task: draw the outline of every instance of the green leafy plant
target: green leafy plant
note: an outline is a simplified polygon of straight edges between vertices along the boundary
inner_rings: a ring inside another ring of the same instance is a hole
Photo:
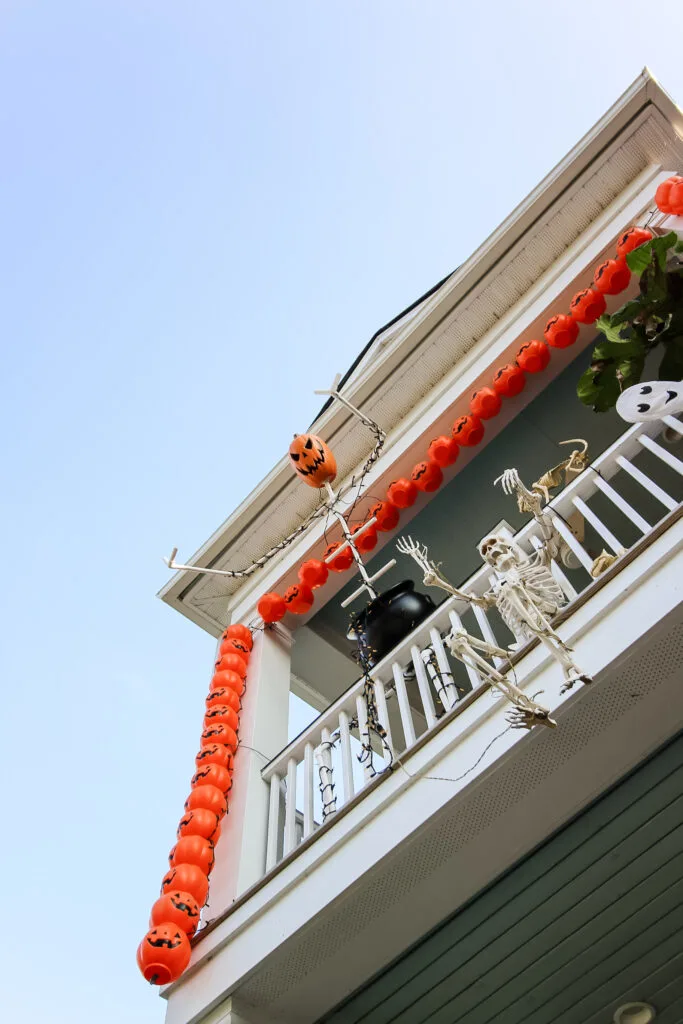
[[[662,353],[657,376],[662,380],[683,380],[683,261],[679,256],[683,251],[683,243],[674,231],[666,235],[654,238],[628,253],[626,260],[631,271],[640,277],[640,294],[611,315],[604,314],[594,324],[605,338],[595,348],[590,366],[579,379],[577,393],[581,401],[599,413],[614,407],[622,390],[640,382],[646,358],[654,348],[661,345]]]

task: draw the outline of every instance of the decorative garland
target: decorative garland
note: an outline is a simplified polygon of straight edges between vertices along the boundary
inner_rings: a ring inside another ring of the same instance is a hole
[[[199,750],[184,813],[177,830],[177,842],[169,854],[170,869],[162,880],[161,895],[151,909],[150,928],[137,949],[137,963],[143,975],[151,984],[164,985],[176,980],[187,968],[191,954],[190,940],[198,928],[201,911],[207,899],[215,845],[219,837],[222,819],[227,813],[238,737],[239,715],[253,639],[251,629],[242,624],[232,624],[223,632],[208,695]],[[377,532],[391,532],[399,525],[401,509],[413,506],[419,491],[434,492],[443,484],[443,469],[456,462],[461,447],[474,447],[484,439],[484,422],[500,413],[505,398],[514,397],[524,389],[527,374],[541,373],[550,363],[551,349],[568,347],[576,342],[580,324],[593,324],[606,309],[604,296],[618,294],[628,286],[631,276],[625,255],[654,237],[649,230],[632,226],[618,241],[616,258],[603,262],[595,271],[593,284],[574,295],[568,314],[556,314],[545,324],[544,341],[532,339],[521,346],[514,360],[497,370],[490,385],[478,389],[470,399],[470,413],[455,420],[450,437],[445,434],[430,441],[426,459],[415,466],[409,478],[400,478],[389,485],[385,499],[374,504],[364,522],[373,517],[377,522],[358,539],[357,547],[369,552],[377,543]],[[325,585],[330,571],[346,572],[355,561],[348,547],[331,563],[310,558],[298,568],[299,585],[290,586],[283,597],[271,591],[258,601],[258,613],[267,625],[281,620],[288,610],[302,615],[314,605],[313,591]],[[673,176],[658,187],[654,201],[662,213],[683,216],[683,177]],[[378,457],[385,437],[378,431],[376,446],[360,480]],[[245,570],[226,574],[246,577],[268,559],[270,552]],[[317,515],[317,511],[287,539],[290,543]],[[381,735],[381,726],[374,719],[367,724]],[[325,559],[340,546],[337,542],[326,549]]]
[[[581,325],[593,324],[606,310],[605,296],[618,294],[627,288],[631,279],[631,272],[626,261],[627,254],[653,238],[652,231],[634,225],[621,235],[617,243],[615,258],[604,261],[596,268],[592,284],[577,293],[570,302],[569,313],[553,315],[545,325],[544,340],[533,339],[521,345],[514,360],[497,369],[489,386],[484,386],[473,393],[469,403],[470,413],[459,417],[452,426],[451,436],[443,435],[431,441],[425,459],[414,467],[409,478],[399,478],[389,485],[385,498],[373,506],[366,518],[376,517],[375,530],[386,533],[395,530],[400,520],[400,510],[413,506],[419,491],[434,492],[443,484],[443,469],[456,462],[461,447],[473,447],[481,443],[485,432],[484,422],[500,414],[504,399],[518,395],[525,387],[526,375],[544,371],[551,360],[551,350],[567,348],[576,342]],[[287,600],[287,595],[300,589],[295,586],[287,591],[284,598],[273,592],[265,594],[257,604],[258,613],[266,624],[277,622],[289,611],[300,615],[310,610],[314,601],[313,591],[323,586],[328,577],[327,568],[340,573],[351,568],[353,560],[348,548],[331,565],[314,559],[303,562],[298,571],[299,582],[307,588],[306,602]],[[654,201],[661,212],[683,216],[683,177],[673,176],[659,185]],[[331,544],[323,557],[327,557],[336,546]]]
[[[253,639],[251,630],[243,624],[233,624],[223,632],[207,699],[199,750],[195,760],[196,770],[191,780],[191,791],[185,803],[185,811],[177,830],[177,842],[169,854],[170,868],[162,881],[160,898],[152,906],[149,930],[138,947],[137,963],[145,979],[154,985],[165,985],[177,979],[187,967],[191,953],[190,940],[199,925],[201,909],[207,901],[210,874],[214,864],[214,847],[220,835],[222,818],[227,814],[235,754],[238,746],[239,714]]]

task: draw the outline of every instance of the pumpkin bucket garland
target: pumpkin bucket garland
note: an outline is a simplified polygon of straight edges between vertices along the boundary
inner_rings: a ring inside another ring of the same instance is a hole
[[[494,390],[503,397],[513,397],[519,394],[524,388],[526,382],[523,370],[515,363],[510,363],[498,369],[492,382]]]
[[[172,922],[163,922],[148,931],[138,948],[137,961],[143,975],[151,984],[165,985],[177,979],[183,972],[189,963],[191,955],[191,946],[186,932],[178,925]]]
[[[328,568],[335,572],[341,573],[346,571],[350,568],[354,561],[353,553],[350,547],[346,546],[337,556],[328,561],[337,549],[341,546],[341,542],[335,542],[326,548],[323,557]]]
[[[441,485],[443,481],[443,474],[442,470],[437,463],[427,460],[417,464],[412,471],[411,478],[419,490],[430,493],[437,490]]]
[[[476,391],[473,395],[470,402],[470,409],[473,415],[478,418],[484,420],[492,418],[499,413],[502,406],[501,396],[492,387],[483,387]]]
[[[524,372],[533,374],[540,372],[547,367],[550,360],[550,352],[546,344],[539,340],[534,339],[524,344],[519,350],[516,357],[516,361],[518,365]]]
[[[479,418],[473,415],[466,415],[458,418],[453,425],[452,430],[452,435],[457,444],[468,447],[478,445],[483,438],[484,434],[484,427]]]
[[[658,208],[662,213],[683,216],[683,191],[678,188],[683,182],[683,177],[675,175],[662,182],[657,189],[655,195],[655,202]],[[680,201],[680,206],[674,201]]]
[[[192,777],[191,784],[193,788],[199,785],[208,784],[216,786],[226,796],[232,786],[232,772],[225,767],[214,763],[210,763],[205,765],[200,766]]]
[[[604,294],[615,295],[627,288],[631,278],[631,272],[624,258],[605,260],[595,271],[594,279],[595,287]]]
[[[354,538],[354,542],[358,550],[363,553],[367,553],[375,548],[378,540],[377,531],[375,524],[371,526],[367,527],[357,539]],[[359,523],[351,527],[351,533],[356,534],[364,525],[364,523]]]
[[[298,577],[300,582],[313,590],[323,586],[327,580],[329,575],[329,568],[323,561],[316,559],[309,559],[302,564],[298,571]]]
[[[404,478],[400,478],[391,483],[387,491],[387,496],[390,503],[400,509],[404,509],[413,505],[417,496],[417,488],[414,481]]]
[[[618,256],[623,258],[630,252],[649,241],[653,239],[653,234],[648,229],[635,226],[633,226],[621,235],[617,242],[616,250]]]
[[[187,812],[180,821],[176,834],[177,838],[187,835],[197,835],[210,840],[215,844],[220,834],[220,822],[217,814],[204,808],[197,808]]]
[[[459,446],[455,439],[446,435],[441,435],[431,441],[428,450],[428,458],[443,468],[445,468],[455,463],[459,453]]]
[[[325,442],[318,435],[307,434],[296,435],[289,448],[289,455],[292,467],[303,482],[312,487],[319,488],[334,480],[337,474],[337,467],[335,458]]]
[[[284,598],[287,610],[295,614],[305,614],[312,606],[314,602],[314,598],[312,590],[306,584],[300,583],[292,585],[285,593]]]
[[[169,869],[162,881],[161,890],[162,895],[168,891],[177,890],[189,892],[200,906],[204,906],[208,892],[208,876],[195,864],[179,864]]]
[[[570,314],[573,319],[582,324],[592,324],[606,311],[606,301],[604,295],[599,291],[593,288],[586,288],[575,294],[570,303]]]
[[[376,518],[375,526],[378,531],[383,532],[389,532],[397,526],[400,519],[400,513],[398,508],[389,501],[380,501],[373,505],[370,509],[368,514],[369,518]]]
[[[544,336],[547,344],[552,347],[557,348],[565,348],[574,344],[578,337],[579,333],[579,327],[577,321],[570,316],[563,314],[558,314],[550,319],[547,323],[544,330]]]
[[[269,592],[261,597],[258,602],[257,607],[258,613],[266,624],[271,624],[281,620],[286,613],[287,607],[282,596],[273,592]]]
[[[200,836],[191,835],[181,837],[173,848],[169,856],[169,862],[172,868],[179,864],[193,864],[199,867],[206,875],[210,874],[214,864],[214,846],[212,841]]]
[[[159,897],[152,906],[150,917],[150,928],[167,923],[175,925],[183,930],[188,937],[192,937],[197,929],[200,918],[200,908],[194,897],[189,893],[178,890],[172,890]]]
[[[221,765],[231,771],[234,765],[234,754],[230,748],[223,744],[215,742],[211,742],[206,745],[201,747],[195,758],[195,765],[199,768],[202,764],[213,763]]]

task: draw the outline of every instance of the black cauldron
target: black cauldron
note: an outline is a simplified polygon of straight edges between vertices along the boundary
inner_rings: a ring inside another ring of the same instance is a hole
[[[435,608],[433,600],[427,595],[415,591],[413,580],[404,580],[378,596],[354,619],[347,634],[347,639],[357,641],[368,653],[368,666],[373,667],[421,622],[430,615]]]

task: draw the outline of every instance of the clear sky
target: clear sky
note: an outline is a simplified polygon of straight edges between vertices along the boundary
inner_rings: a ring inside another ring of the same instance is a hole
[[[134,1024],[161,1021],[164,1005],[136,972],[135,952],[159,885],[189,783],[214,646],[214,640],[153,597],[169,575],[159,558],[175,545],[188,557],[275,463],[294,431],[305,429],[320,404],[312,392],[343,370],[378,327],[461,262],[601,116],[647,63],[674,97],[683,100],[683,4],[668,3],[461,3],[432,0],[233,2],[229,0],[0,0],[0,225],[2,481],[2,706],[1,729],[3,922],[0,932],[0,1017],[15,1024]]]

